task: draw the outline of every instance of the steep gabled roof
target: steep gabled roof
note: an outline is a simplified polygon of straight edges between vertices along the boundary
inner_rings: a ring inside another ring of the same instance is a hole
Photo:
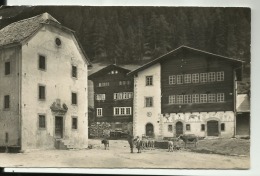
[[[149,62],[134,70],[127,74],[130,75],[131,75],[143,70],[151,66],[168,58],[167,56],[181,52],[187,51],[191,51],[197,53],[202,53],[207,55],[216,57],[218,58],[227,60],[238,64],[242,64],[244,61],[239,60],[219,55],[205,51],[197,49],[182,45],[182,46],[179,47],[157,58]]]
[[[110,64],[112,65],[108,65],[107,67],[103,68],[96,72],[88,76],[89,81],[90,80],[93,80],[95,78],[105,76],[103,75],[110,71],[116,69],[120,71],[125,73],[126,74],[130,72],[130,70],[124,68],[114,64]]]
[[[39,28],[41,28],[43,23],[48,23],[52,22],[56,23],[60,25],[60,24],[57,20],[47,13],[44,13],[39,15],[26,19],[12,23],[9,25],[0,30],[0,46],[6,45],[14,43],[19,43],[26,39],[36,32]]]
[[[27,40],[40,29],[43,25],[43,24],[47,24],[52,25],[66,31],[72,32],[77,42],[82,53],[86,59],[90,67],[91,63],[89,59],[83,49],[83,48],[76,37],[73,30],[70,29],[63,26],[53,17],[49,14],[48,13],[44,13],[39,15],[29,18],[12,23],[0,30],[0,47],[2,47],[6,45],[15,44],[19,44],[26,40]]]

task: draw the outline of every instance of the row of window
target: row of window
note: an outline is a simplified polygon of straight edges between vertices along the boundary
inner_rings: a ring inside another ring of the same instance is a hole
[[[217,72],[201,73],[188,74],[180,75],[170,75],[169,78],[169,84],[171,85],[175,84],[192,83],[202,83],[211,82],[220,81],[224,81],[224,73],[222,70],[221,72]]]
[[[41,114],[39,115],[38,116],[38,123],[39,121],[38,125],[39,129],[46,129],[46,116],[45,114]],[[78,120],[76,116],[72,116],[71,129],[78,129]]]
[[[96,85],[99,87],[106,87],[110,85],[109,82],[101,82]],[[121,86],[122,85],[131,85],[131,81],[119,81],[119,85]]]
[[[175,84],[192,83],[197,83],[201,82],[202,83],[211,82],[220,81],[224,81],[224,71],[220,71],[222,72],[218,72],[200,73],[189,74],[179,75],[170,75],[169,78],[169,84],[171,85]],[[152,86],[153,84],[153,76],[146,76],[146,86]]]
[[[46,86],[44,85],[39,85],[38,90],[39,94],[38,96],[39,100],[45,100],[46,98]],[[72,105],[76,105],[78,104],[77,99],[77,94],[76,92],[72,92],[71,95],[71,103]]]
[[[114,107],[114,109],[113,113],[115,116],[120,115],[131,115],[132,113],[132,108],[130,107]],[[103,116],[103,108],[97,108],[96,111],[97,116],[99,117]]]
[[[181,104],[198,103],[209,103],[220,102],[224,102],[225,100],[225,98],[224,93],[219,93],[215,94],[197,94],[179,95],[170,95],[169,98],[169,104]]]
[[[186,131],[191,131],[191,125],[190,124],[186,124]],[[168,125],[168,132],[172,132],[173,130],[173,125]],[[221,123],[221,131],[225,131],[225,123]],[[205,131],[205,124],[201,124],[201,131]]]
[[[39,90],[39,94],[38,96],[39,100],[44,101],[46,99],[45,86],[41,85],[40,84],[38,88]],[[9,109],[10,107],[10,95],[5,95],[4,98],[4,109]],[[71,94],[71,101],[72,105],[77,105],[77,93],[73,92]]]
[[[122,92],[118,93],[114,93],[114,100],[116,100],[129,99],[133,98],[133,92]],[[101,101],[102,99],[102,101],[106,100],[106,94],[96,94],[96,100]]]
[[[38,69],[40,70],[44,70],[45,71],[47,69],[46,64],[46,57],[41,55],[39,55],[38,65]],[[10,75],[11,73],[11,65],[10,61],[6,62],[5,63],[5,75]],[[77,66],[73,65],[72,66],[71,71],[71,75],[73,78],[77,78]]]

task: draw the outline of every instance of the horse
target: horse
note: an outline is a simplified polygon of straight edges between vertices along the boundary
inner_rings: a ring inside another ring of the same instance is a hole
[[[108,149],[109,151],[109,140],[108,139],[104,139],[101,141],[102,145],[103,143],[106,151]]]
[[[181,135],[177,138],[180,139],[182,139],[185,144],[185,148],[186,148],[186,144],[189,143],[194,143],[195,145],[195,149],[197,147],[197,143],[198,139],[196,135],[192,134],[184,134],[186,135]]]

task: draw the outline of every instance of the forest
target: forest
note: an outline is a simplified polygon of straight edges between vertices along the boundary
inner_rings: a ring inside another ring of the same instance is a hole
[[[231,7],[227,8],[221,7],[133,7],[116,7],[66,6],[22,6],[18,7],[11,7],[0,10],[0,17],[2,15],[0,22],[0,29],[12,22],[37,15],[45,12],[49,13],[66,27],[74,30],[89,58],[94,62],[99,62],[125,64],[139,64],[144,63],[180,46],[185,45],[217,54],[246,61],[246,65],[250,66],[251,13],[249,8],[243,8]]]

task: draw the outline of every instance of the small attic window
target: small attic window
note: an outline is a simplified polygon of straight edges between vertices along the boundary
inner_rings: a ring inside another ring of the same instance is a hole
[[[56,45],[59,46],[61,45],[61,40],[58,38],[56,38],[55,41]]]

